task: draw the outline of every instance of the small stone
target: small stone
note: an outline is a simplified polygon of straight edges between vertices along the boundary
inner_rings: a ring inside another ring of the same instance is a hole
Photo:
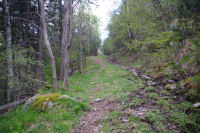
[[[49,101],[47,106],[49,110],[51,107],[52,109],[53,103],[51,101]]]
[[[144,78],[150,80],[151,78],[143,74],[144,75],[140,75]]]
[[[94,102],[98,102],[102,99],[98,98],[94,100],[96,101]]]
[[[177,84],[169,84],[164,87],[171,90],[175,90],[177,88],[176,85]]]
[[[200,103],[197,103],[193,105],[195,108],[199,108],[200,107]]]
[[[121,120],[125,123],[128,123],[126,122],[130,121],[124,118]]]
[[[160,89],[163,90],[164,90],[164,87],[161,86]]]
[[[151,81],[147,81],[147,85],[150,86],[154,86],[158,83]]]
[[[45,105],[46,107],[47,102],[45,101],[42,106],[41,110],[44,111],[45,109]]]
[[[99,82],[92,82],[89,84],[97,84]]]
[[[166,97],[161,97],[164,99],[169,99],[169,97],[165,96]]]
[[[167,80],[171,83],[174,83],[176,81],[169,79],[171,80]]]
[[[65,98],[66,99],[70,99],[74,101],[78,101],[76,99],[67,95],[62,95],[58,98],[60,99]]]
[[[145,113],[141,112],[139,113],[137,114],[139,115],[143,115]]]

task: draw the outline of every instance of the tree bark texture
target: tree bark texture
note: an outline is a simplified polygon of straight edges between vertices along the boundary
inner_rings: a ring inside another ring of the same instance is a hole
[[[46,47],[47,47],[47,49],[51,62],[52,69],[53,79],[55,93],[57,90],[57,79],[56,68],[54,56],[51,48],[47,32],[47,25],[45,19],[45,13],[44,4],[43,0],[39,0],[39,4],[41,11],[41,17],[40,15],[43,29],[43,35]]]
[[[64,12],[65,10],[64,17],[64,24],[63,28],[62,43],[62,47],[61,58],[63,58],[62,62],[61,63],[61,68],[63,64],[63,66],[64,70],[61,70],[65,73],[64,74],[63,80],[64,78],[63,84],[63,88],[66,87],[68,81],[69,75],[69,74],[68,70],[70,65],[69,58],[69,49],[71,44],[73,28],[73,0],[64,0]]]
[[[7,99],[9,103],[11,100],[11,94],[13,90],[13,79],[14,75],[13,66],[13,58],[12,43],[12,39],[11,26],[11,22],[9,10],[9,0],[5,0],[4,2],[5,6],[5,11],[6,23],[5,21],[6,25],[7,43],[7,57],[8,55],[7,62],[7,69],[8,73],[7,78],[8,82],[7,80]]]
[[[43,30],[42,23],[41,19],[39,19],[40,21],[39,20],[39,25],[40,29],[38,29],[38,38],[39,52],[39,60],[42,64],[43,56],[43,34],[41,30],[42,28]],[[43,81],[43,66],[39,66],[38,71],[39,80]],[[41,12],[40,5],[38,8],[38,11],[41,17]],[[39,1],[38,4],[39,5]]]
[[[80,71],[82,74],[83,60],[83,49],[82,36],[82,15],[81,13],[80,20],[80,28],[79,26],[80,32]]]
[[[69,19],[70,20],[69,16],[70,18],[70,15],[69,2],[70,4],[69,0],[64,0],[64,21],[63,26],[61,46],[61,68],[60,79],[63,80],[64,80],[64,76],[65,70],[64,72],[65,68],[65,48],[67,45],[67,43],[69,35],[69,21],[70,23]]]

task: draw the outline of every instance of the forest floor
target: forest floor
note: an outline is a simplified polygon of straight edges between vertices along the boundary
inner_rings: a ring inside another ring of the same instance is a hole
[[[194,124],[199,110],[194,108],[191,103],[188,102],[181,99],[181,96],[176,96],[172,91],[161,86],[148,86],[146,80],[142,80],[140,76],[136,76],[131,72],[126,70],[118,65],[114,65],[109,63],[105,58],[99,57],[92,57],[91,59],[95,64],[100,66],[95,76],[90,84],[96,85],[90,89],[89,94],[91,110],[84,113],[81,117],[78,124],[70,131],[73,133],[137,133],[144,132],[153,133],[158,132],[171,133],[169,132],[178,133],[183,131],[188,132],[197,132],[199,128],[199,125]]]
[[[100,122],[102,120],[106,118],[111,110],[116,110],[114,109],[119,108],[119,104],[115,104],[107,98],[102,99],[98,98],[95,99],[95,95],[100,91],[103,89],[102,86],[102,79],[100,82],[99,75],[105,68],[104,65],[104,61],[103,59],[99,59],[95,57],[92,57],[93,62],[98,65],[100,66],[100,68],[97,72],[95,77],[94,78],[95,82],[91,82],[90,84],[96,84],[96,88],[91,88],[91,93],[89,94],[91,110],[85,113],[80,119],[80,120],[79,124],[75,126],[75,128],[70,132],[75,133],[99,133],[102,126]]]
[[[84,69],[82,74],[74,73],[69,80],[70,85],[65,90],[59,89],[59,93],[71,96],[81,100],[79,103],[69,100],[59,101],[47,112],[41,112],[31,108],[25,111],[21,111],[21,106],[7,116],[0,117],[0,132],[13,133],[42,133],[46,132],[53,133],[133,133],[154,133],[158,132],[167,133],[176,133],[184,131],[190,133],[195,133],[199,131],[200,127],[198,123],[198,118],[199,109],[195,109],[191,103],[184,101],[177,100],[176,95],[169,90],[160,86],[148,86],[146,81],[135,75],[131,72],[117,65],[108,62],[105,57],[98,56],[96,57],[89,57],[87,61],[87,65]],[[53,93],[53,90],[42,89],[37,93],[44,94]]]

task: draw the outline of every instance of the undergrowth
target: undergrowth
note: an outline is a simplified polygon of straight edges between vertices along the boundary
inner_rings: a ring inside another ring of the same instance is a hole
[[[89,83],[93,81],[93,79],[96,75],[96,71],[101,67],[93,63],[91,59],[89,59],[88,62],[87,67],[84,68],[84,70],[83,74],[75,73],[71,78],[70,76],[69,82],[70,84],[64,89],[67,91],[65,91],[61,89],[58,90],[58,94],[62,94],[62,95],[66,94],[81,100],[81,102],[77,102],[70,100],[64,100],[62,99],[54,103],[53,108],[46,112],[42,112],[38,110],[36,110],[31,107],[24,111],[22,111],[22,106],[20,106],[15,110],[6,116],[1,116],[0,119],[0,133],[42,133],[46,132],[61,133],[66,133],[70,132],[70,129],[76,124],[80,117],[80,116],[83,112],[84,111],[89,109],[89,102],[88,94],[90,93],[89,88],[91,88],[95,86]],[[40,94],[46,94],[53,93],[54,91],[50,86],[50,89],[42,89],[38,90],[39,95]],[[60,80],[59,85],[60,87],[62,83]],[[47,80],[50,81],[52,80]]]

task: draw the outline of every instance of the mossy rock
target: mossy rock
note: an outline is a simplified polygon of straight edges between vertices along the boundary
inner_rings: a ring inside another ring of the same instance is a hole
[[[67,95],[63,95],[56,93],[51,93],[49,94],[39,94],[28,99],[25,103],[23,107],[23,111],[24,110],[28,107],[31,106],[35,109],[42,111],[48,111],[53,105],[53,104],[59,100],[64,99],[69,99],[76,102],[81,102],[75,98],[72,97]]]
[[[164,87],[168,90],[171,91],[176,91],[177,89],[177,84],[168,84]]]
[[[53,103],[59,100],[59,96],[60,98],[61,94],[56,93],[52,93],[50,94],[40,95],[36,95],[35,98],[35,100],[33,104],[33,107],[39,110],[44,111],[46,111],[50,108],[47,106],[51,106],[49,104]]]

